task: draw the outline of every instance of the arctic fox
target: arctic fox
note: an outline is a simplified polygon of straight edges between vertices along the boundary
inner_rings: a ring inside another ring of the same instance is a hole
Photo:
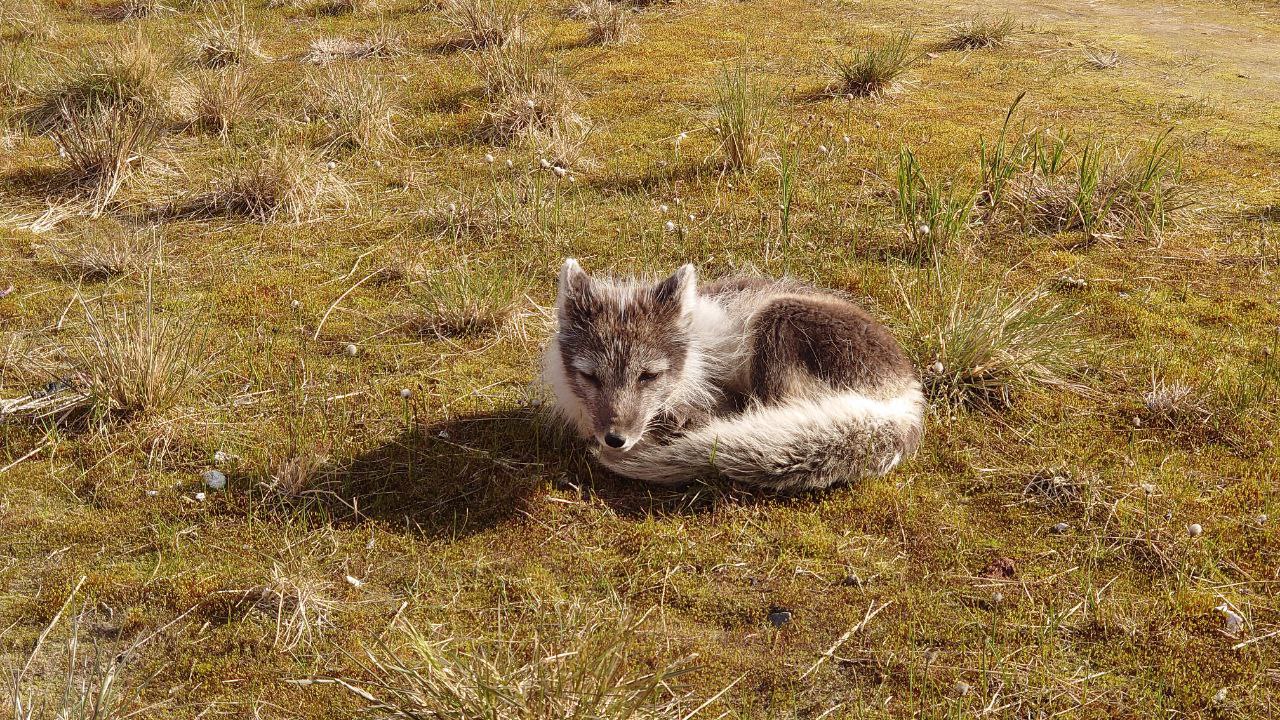
[[[679,484],[717,474],[738,482],[788,491],[822,488],[888,472],[917,449],[923,432],[924,399],[916,372],[891,333],[855,303],[798,283],[742,277],[699,285],[692,264],[656,283],[593,279],[571,258],[561,268],[556,308],[557,328],[544,355],[543,380],[553,390],[557,412],[587,440],[597,442],[601,464],[620,475],[657,484]]]

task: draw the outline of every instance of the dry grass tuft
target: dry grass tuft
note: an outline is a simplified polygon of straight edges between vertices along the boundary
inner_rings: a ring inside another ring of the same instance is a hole
[[[56,37],[56,26],[50,11],[43,0],[0,0],[0,41],[31,42],[45,41]]]
[[[1151,386],[1142,396],[1143,411],[1141,417],[1144,425],[1174,429],[1187,429],[1195,425],[1201,425],[1209,419],[1211,413],[1203,395],[1190,385],[1177,381],[1168,382],[1153,378]]]
[[[611,0],[591,0],[591,2],[582,4],[575,14],[588,23],[588,40],[592,45],[616,45],[624,42],[632,27],[632,13],[630,7],[625,4]]]
[[[190,78],[188,86],[191,124],[198,129],[225,136],[233,126],[243,123],[256,115],[268,96],[260,78],[246,68],[234,67],[219,71],[199,73]]]
[[[41,95],[39,103],[26,114],[26,123],[37,131],[46,132],[63,122],[68,113],[73,116],[86,117],[107,108],[126,108],[130,113],[160,115],[168,98],[168,76],[165,62],[145,41],[113,43],[104,49],[88,52],[69,69],[55,75],[51,84]]]
[[[489,140],[503,145],[525,140],[542,153],[551,155],[563,166],[581,166],[587,163],[577,150],[591,128],[577,110],[580,95],[549,62],[541,49],[521,44],[507,48],[492,48],[479,54],[475,62],[477,71],[482,77],[485,95],[491,103],[487,113],[487,132]]]
[[[348,205],[352,197],[350,186],[335,173],[327,168],[326,163],[318,154],[281,143],[277,141],[262,149],[243,150],[230,148],[223,151],[212,169],[213,176],[208,180],[209,190],[198,194],[183,207],[184,214],[199,216],[238,216],[264,223],[282,220],[297,223],[319,217],[325,209],[335,204]]]
[[[736,171],[753,169],[761,159],[771,114],[771,97],[761,82],[751,76],[744,66],[723,70],[716,87],[715,114],[714,126],[720,138],[720,151],[727,169]]]
[[[376,75],[363,67],[345,66],[329,71],[322,76],[311,80],[308,88],[310,116],[325,125],[330,143],[368,150],[381,148],[396,142],[395,124],[399,111],[389,91]]]
[[[383,645],[368,654],[364,671],[371,680],[336,681],[365,703],[370,711],[397,717],[503,718],[514,720],[547,720],[551,718],[591,718],[599,720],[685,720],[698,712],[688,697],[673,690],[676,680],[692,670],[688,657],[653,669],[638,665],[631,649],[641,631],[641,621],[625,618],[615,622],[572,623],[565,626],[582,628],[550,641],[538,635],[526,642],[467,643],[429,638],[410,627],[404,631],[404,641],[395,649]]]
[[[97,6],[93,9],[92,14],[103,19],[117,21],[136,20],[151,17],[163,12],[172,12],[173,8],[163,3],[159,0],[114,0],[110,4]]]
[[[498,333],[528,301],[529,280],[504,268],[463,263],[455,267],[429,275],[424,282],[426,294],[421,304],[422,315],[417,324],[421,332],[449,338],[468,338]]]
[[[865,96],[878,96],[891,89],[898,78],[904,74],[919,58],[919,54],[911,49],[914,36],[911,31],[904,31],[888,39],[870,42],[847,57],[833,59],[832,66],[836,78],[830,93],[840,95]]]
[[[162,245],[157,229],[130,229],[112,225],[105,228],[94,226],[73,236],[56,236],[45,243],[44,247],[52,261],[67,277],[90,281],[100,281],[144,271],[160,261]]]
[[[993,16],[987,15],[978,15],[957,25],[944,44],[945,49],[967,50],[997,47],[1005,44],[1016,28],[1016,22],[1012,16],[1006,15]]]
[[[378,0],[328,0],[322,7],[323,12],[334,15],[356,15],[369,13],[377,9]]]
[[[903,226],[907,244],[904,254],[905,258],[917,263],[932,263],[938,253],[954,248],[957,242],[969,229],[976,195],[936,181],[927,180],[913,152],[905,147],[900,150],[897,178],[895,211]]]
[[[259,36],[247,20],[242,6],[238,14],[227,12],[212,15],[198,22],[190,41],[192,58],[195,64],[209,68],[220,68],[254,59],[264,59]]]
[[[528,12],[513,7],[502,0],[441,0],[439,8],[444,21],[461,30],[468,45],[478,48],[505,48],[523,41]]]
[[[325,64],[342,60],[371,59],[386,59],[400,56],[405,53],[403,36],[394,30],[382,28],[361,39],[337,38],[321,38],[313,41],[305,58],[308,63]]]
[[[1108,51],[1090,48],[1084,51],[1086,63],[1092,68],[1100,70],[1111,69],[1117,67],[1121,64],[1121,57],[1117,51],[1113,49]]]
[[[929,395],[949,405],[974,405],[999,408],[1012,404],[1016,392],[1040,385],[1083,389],[1073,378],[1079,373],[1091,343],[1080,333],[1075,322],[1077,314],[1059,303],[1050,302],[1044,292],[1006,293],[999,290],[972,291],[959,284],[948,287],[948,282],[939,282],[936,287],[900,283],[901,294],[909,321],[909,335],[917,341],[911,349],[919,366],[925,367],[924,380]]]
[[[302,452],[292,452],[285,455],[272,458],[267,469],[267,478],[260,487],[267,497],[278,502],[292,503],[308,498],[321,490],[320,486],[328,460],[322,453],[314,450]]]
[[[126,177],[142,161],[142,156],[159,137],[163,129],[162,120],[147,107],[112,104],[102,104],[73,109],[70,105],[63,105],[59,122],[49,132],[66,166],[70,182],[89,191],[98,213],[104,209],[121,187]]]
[[[270,581],[260,587],[254,588],[244,593],[246,599],[252,601],[254,609],[273,619],[275,624],[275,633],[272,643],[274,648],[287,652],[308,647],[333,624],[333,617],[338,608],[338,603],[329,596],[327,584],[298,573],[288,573],[277,564],[272,570]]]
[[[100,417],[129,417],[164,411],[184,399],[208,376],[213,360],[213,352],[203,331],[205,319],[161,313],[149,295],[144,305],[134,311],[122,310],[103,317],[87,314],[88,330],[84,347],[80,351],[80,377],[84,383],[90,407]]]
[[[1182,180],[1181,158],[1164,133],[1140,152],[1110,153],[1099,143],[1087,143],[1077,158],[1068,157],[1064,145],[1059,144],[1047,153],[1037,149],[1030,154],[1032,163],[1008,183],[1007,198],[1024,228],[1041,232],[1082,231],[1088,241],[1129,237],[1159,240],[1171,214],[1190,204],[1189,190]]]

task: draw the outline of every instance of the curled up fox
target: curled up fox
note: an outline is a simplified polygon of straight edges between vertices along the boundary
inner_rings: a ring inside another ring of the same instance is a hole
[[[726,279],[699,285],[692,264],[657,282],[592,278],[571,258],[561,268],[556,308],[557,328],[545,351],[543,377],[554,393],[556,411],[588,441],[598,445],[599,462],[619,475],[669,486],[716,474],[747,484],[787,491],[823,488],[889,472],[918,448],[923,430],[924,399],[916,372],[892,334],[860,307],[833,294],[790,281],[759,278]]]

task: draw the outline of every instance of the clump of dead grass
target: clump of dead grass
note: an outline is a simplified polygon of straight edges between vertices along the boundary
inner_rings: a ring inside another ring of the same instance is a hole
[[[626,4],[609,0],[592,0],[583,4],[577,13],[579,17],[587,22],[588,40],[592,45],[616,45],[624,42],[631,29],[633,23],[631,10]]]
[[[956,25],[943,45],[946,49],[967,50],[997,47],[1005,44],[1016,29],[1016,21],[1012,16],[979,14]]]
[[[578,111],[579,93],[548,60],[541,49],[529,45],[520,44],[505,48],[491,48],[479,54],[474,64],[483,81],[484,92],[490,103],[487,113],[487,134],[490,141],[506,145],[521,141],[531,144],[540,152],[551,155],[563,166],[582,166],[587,162],[577,150],[590,129],[588,123]]]
[[[56,36],[56,25],[51,12],[43,0],[0,0],[0,41],[35,42],[50,40]]]
[[[277,502],[294,503],[313,497],[323,491],[321,487],[328,461],[326,455],[314,449],[303,451],[295,450],[272,458],[268,464],[265,481],[262,482],[260,488],[265,497]]]
[[[914,34],[909,31],[904,31],[889,38],[870,41],[846,57],[837,57],[831,62],[835,81],[829,92],[838,95],[861,96],[878,96],[890,90],[901,76],[918,60],[920,54],[912,49]]]
[[[958,282],[940,279],[936,285],[921,283],[899,283],[911,337],[916,341],[910,348],[920,366],[925,367],[924,382],[930,396],[949,405],[974,405],[998,408],[1011,405],[1017,392],[1043,385],[1083,391],[1077,379],[1091,349],[1091,343],[1076,327],[1077,312],[1050,300],[1047,292],[1010,293],[998,289],[974,290]]]
[[[159,233],[155,228],[139,229],[125,228],[112,223],[104,226],[94,225],[74,234],[56,235],[46,241],[43,247],[49,258],[65,276],[86,281],[100,281],[144,271],[158,263],[162,253],[162,244]]]
[[[1151,386],[1142,394],[1142,411],[1141,418],[1144,425],[1165,428],[1187,429],[1194,425],[1200,425],[1207,421],[1211,414],[1204,396],[1192,386],[1180,381],[1167,381],[1152,377]]]
[[[488,202],[476,199],[459,199],[443,202],[418,213],[416,225],[422,232],[440,239],[458,240],[482,238],[493,238],[511,222],[510,214],[496,207],[492,200]]]
[[[226,136],[232,127],[252,119],[259,111],[268,96],[264,86],[258,75],[243,67],[233,67],[218,71],[197,73],[188,80],[189,110],[191,124],[197,129]]]
[[[149,294],[145,302],[140,308],[109,310],[99,317],[87,312],[87,332],[79,351],[80,359],[78,376],[83,383],[88,403],[98,417],[129,417],[161,412],[184,400],[207,377],[215,355],[202,329],[205,321],[195,317],[161,312]]]
[[[714,127],[720,139],[720,152],[727,169],[736,171],[747,170],[755,167],[763,156],[765,139],[771,115],[771,96],[760,81],[752,76],[744,66],[723,69],[715,88]]]
[[[305,57],[305,61],[317,64],[326,64],[342,60],[377,59],[393,58],[404,54],[405,50],[403,36],[399,32],[389,28],[381,28],[366,36],[358,39],[346,38],[323,38],[312,41],[308,52]]]
[[[40,95],[38,104],[26,113],[25,120],[36,131],[45,132],[65,121],[67,115],[86,117],[105,108],[126,108],[130,113],[160,115],[168,98],[168,76],[166,62],[144,40],[112,43],[103,49],[88,52],[69,68],[55,73],[51,83]]]
[[[111,0],[110,2],[91,5],[89,11],[91,15],[105,20],[118,21],[138,20],[154,16],[164,12],[172,12],[174,8],[158,0]]]
[[[325,125],[330,143],[368,150],[382,148],[396,141],[395,125],[399,110],[389,90],[374,74],[361,67],[342,66],[309,81],[308,91],[310,108],[309,116]]]
[[[329,0],[322,6],[323,12],[334,15],[356,15],[370,13],[377,9],[379,0]]]
[[[329,207],[339,204],[346,206],[352,199],[351,187],[338,174],[328,169],[326,162],[316,153],[275,141],[262,148],[244,149],[226,148],[214,162],[204,190],[197,193],[179,207],[184,214],[196,216],[237,216],[264,223],[280,220],[297,223],[317,218]]]
[[[260,59],[266,57],[261,49],[261,42],[258,34],[247,20],[243,5],[238,13],[224,12],[213,14],[199,21],[190,40],[192,61],[197,65],[209,68],[220,68],[254,59]]]
[[[1182,178],[1181,158],[1164,133],[1138,152],[1110,152],[1099,142],[1088,142],[1076,158],[1069,157],[1061,144],[1049,153],[1033,152],[1031,164],[1008,183],[1008,200],[1023,227],[1038,232],[1081,231],[1087,240],[1135,238],[1159,241],[1171,215],[1190,204],[1189,190]]]
[[[67,169],[68,177],[72,184],[87,191],[95,204],[95,215],[107,206],[121,187],[127,175],[141,163],[143,155],[162,133],[162,121],[149,108],[99,104],[74,109],[67,104],[62,107],[60,120],[49,132]]]
[[[462,32],[465,43],[476,48],[507,47],[523,41],[528,13],[513,6],[504,0],[441,0],[439,7],[442,18]]]
[[[449,338],[470,338],[497,333],[515,317],[520,308],[528,302],[529,280],[505,268],[477,263],[462,263],[455,267],[428,275],[422,283],[425,291],[421,303],[421,314],[416,324],[421,332]]]
[[[274,621],[275,631],[272,643],[276,649],[288,652],[308,647],[333,625],[339,603],[331,597],[327,583],[310,578],[303,574],[286,572],[280,565],[274,565],[268,582],[244,592],[245,599],[253,603],[253,608]]]
[[[688,657],[653,668],[638,665],[631,650],[641,631],[641,621],[630,617],[611,622],[593,621],[551,639],[538,635],[527,641],[478,642],[431,638],[407,626],[397,648],[381,645],[367,653],[363,679],[335,680],[373,711],[399,717],[506,718],[513,720],[548,720],[552,718],[591,718],[601,720],[686,720],[700,711],[686,694],[675,691],[676,680],[693,669]]]

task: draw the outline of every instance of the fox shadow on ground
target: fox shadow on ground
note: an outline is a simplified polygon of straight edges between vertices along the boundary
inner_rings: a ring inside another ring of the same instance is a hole
[[[340,463],[330,478],[338,495],[359,521],[374,520],[427,536],[458,538],[473,535],[529,512],[539,496],[549,487],[578,494],[585,500],[601,502],[620,515],[630,517],[707,512],[728,501],[738,504],[770,501],[773,495],[722,484],[694,484],[679,488],[654,487],[609,473],[593,461],[585,444],[537,410],[518,408],[511,410],[465,415],[440,423],[415,426],[389,442]]]

